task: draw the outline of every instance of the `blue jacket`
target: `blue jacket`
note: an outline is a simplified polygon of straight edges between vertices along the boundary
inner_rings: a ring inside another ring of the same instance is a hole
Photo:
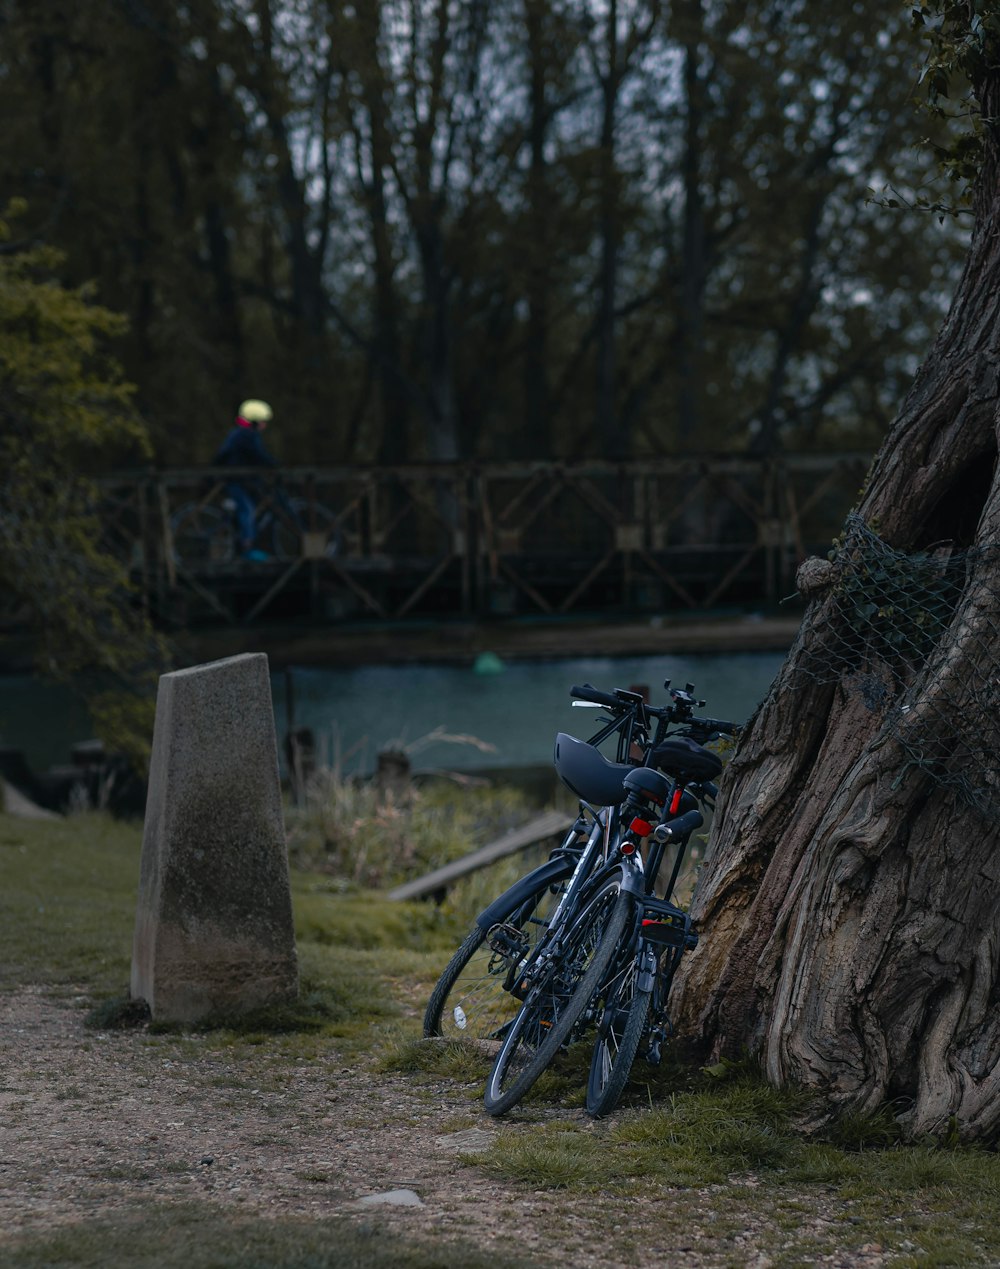
[[[276,461],[266,450],[260,432],[250,427],[236,425],[231,430],[213,457],[212,464],[219,466],[242,467],[260,466],[275,467]]]

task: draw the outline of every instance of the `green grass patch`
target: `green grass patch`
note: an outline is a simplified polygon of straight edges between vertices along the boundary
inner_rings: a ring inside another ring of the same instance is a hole
[[[95,1003],[88,1022],[103,1029],[145,1024],[144,1012],[128,995],[141,847],[141,828],[95,813],[54,821],[31,821],[0,814],[0,951],[7,986],[35,985],[84,991]],[[216,1018],[212,1024],[248,1034],[324,1030],[329,1033],[350,1035],[398,1014],[397,995],[427,993],[462,932],[454,913],[444,913],[433,903],[394,904],[375,892],[346,890],[328,878],[292,870],[292,898],[303,990],[296,1004],[238,1019]]]
[[[376,1065],[376,1069],[383,1072],[403,1073],[419,1078],[447,1079],[457,1084],[474,1084],[479,1094],[493,1057],[483,1044],[459,1039],[429,1038],[417,1038],[410,1036],[402,1036],[386,1046]]]
[[[372,1219],[359,1224],[345,1219],[283,1220],[249,1219],[221,1213],[216,1206],[194,1204],[174,1205],[147,1204],[112,1218],[80,1221],[54,1230],[4,1240],[0,1233],[0,1267],[16,1266],[20,1269],[49,1269],[55,1265],[69,1269],[105,1269],[109,1265],[128,1265],[135,1269],[390,1269],[440,1269],[448,1265],[461,1265],[465,1269],[496,1269],[496,1252],[456,1242],[428,1242],[396,1234],[387,1228],[384,1220]],[[516,1269],[540,1262],[534,1255],[530,1261],[504,1254],[503,1265]]]
[[[687,1090],[597,1123],[530,1121],[530,1112],[506,1125],[488,1151],[464,1160],[504,1182],[571,1193],[628,1196],[640,1189],[650,1202],[667,1198],[676,1219],[697,1222],[706,1192],[715,1188],[727,1195],[725,1207],[736,1221],[743,1210],[750,1221],[767,1212],[774,1226],[760,1237],[775,1265],[799,1265],[847,1248],[877,1243],[901,1267],[1000,1263],[1000,1154],[944,1144],[902,1144],[886,1127],[889,1109],[869,1118],[872,1122],[833,1126],[822,1141],[805,1135],[799,1127],[810,1100],[799,1092],[774,1090],[743,1068],[722,1081],[689,1073]],[[810,1230],[807,1218],[814,1210],[824,1210],[824,1223]]]
[[[95,997],[119,994],[129,977],[142,836],[136,825],[118,822],[101,815],[83,815],[57,821],[31,821],[0,814],[0,874],[5,879],[0,891],[0,945],[7,984],[35,984],[57,987],[84,985]]]

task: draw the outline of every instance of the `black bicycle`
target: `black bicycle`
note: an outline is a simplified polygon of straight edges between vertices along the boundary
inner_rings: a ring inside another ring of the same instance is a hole
[[[516,882],[477,916],[476,920],[440,976],[427,1003],[423,1023],[424,1036],[489,1042],[497,1040],[521,1003],[510,991],[513,978],[534,950],[591,834],[602,829],[595,818],[590,823],[583,807],[578,817],[550,859]]]
[[[686,917],[667,900],[657,900],[652,891],[668,843],[677,846],[668,894],[673,888],[690,834],[704,822],[699,803],[710,804],[716,789],[709,776],[721,770],[721,761],[694,738],[736,733],[736,724],[695,716],[691,684],[670,692],[671,704],[655,709],[630,692],[604,693],[589,685],[572,689],[572,695],[616,713],[628,711],[640,745],[628,749],[629,762],[611,763],[591,744],[561,733],[556,740],[555,763],[559,775],[587,806],[601,806],[602,842],[588,841],[565,892],[532,952],[528,955],[508,987],[523,1003],[505,1029],[483,1098],[488,1112],[500,1116],[521,1100],[560,1051],[597,1021],[600,1025],[590,1084],[594,1086],[594,1113],[605,1113],[624,1087],[635,1052],[631,1002],[646,992],[649,968],[647,955],[640,977],[630,973],[634,958],[629,957],[635,920],[673,931],[679,916],[684,930],[680,952],[692,937]],[[656,932],[650,928],[642,947],[655,944]],[[685,735],[671,735],[670,728],[683,728]]]
[[[601,949],[609,969],[586,1007],[598,1030],[588,1078],[586,1110],[596,1118],[608,1114],[620,1100],[639,1050],[653,1066],[660,1061],[662,1047],[673,1031],[667,1007],[671,983],[683,953],[698,944],[689,916],[675,901],[674,891],[690,835],[679,832],[680,824],[663,821],[656,825],[632,823],[626,833],[635,849],[632,854],[633,882],[622,895],[623,929],[614,946]],[[690,718],[679,733],[665,740],[653,753],[657,768],[666,775],[665,805],[678,807],[686,796],[692,796],[704,807],[713,807],[717,789],[714,781],[723,767],[720,757],[698,741],[736,732],[736,724]],[[675,849],[672,867],[660,898],[654,892],[669,847]]]
[[[586,878],[612,829],[613,814],[600,795],[606,791],[603,787],[587,790],[598,795],[595,800],[581,797],[577,818],[548,860],[514,884],[480,913],[442,973],[428,1001],[423,1022],[424,1036],[481,1041],[495,1049],[522,1003],[514,979],[531,957],[578,873]],[[641,695],[622,691],[614,699],[611,718],[585,743],[594,748],[614,738],[618,765],[625,766],[631,753],[640,752],[648,742],[648,727]],[[571,694],[578,696],[587,690],[574,687]],[[607,791],[615,792],[616,786],[609,782]]]

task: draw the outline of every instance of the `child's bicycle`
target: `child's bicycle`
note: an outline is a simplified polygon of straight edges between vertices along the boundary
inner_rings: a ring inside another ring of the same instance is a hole
[[[226,493],[225,480],[219,479],[210,482],[201,498],[181,505],[169,518],[173,562],[190,571],[207,570],[232,565],[240,556],[236,501]],[[300,497],[287,495],[279,485],[272,485],[261,491],[255,510],[255,549],[278,563],[287,563],[302,556],[303,533],[313,531],[323,535],[323,555],[332,559],[341,552],[342,538],[335,514],[327,508]]]

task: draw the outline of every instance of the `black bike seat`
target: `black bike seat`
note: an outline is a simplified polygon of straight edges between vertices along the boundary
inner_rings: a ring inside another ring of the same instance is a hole
[[[682,736],[669,737],[653,751],[651,763],[679,780],[698,782],[714,779],[722,770],[722,762],[718,755],[708,750],[690,738]]]
[[[576,796],[593,805],[606,806],[620,805],[626,798],[624,780],[635,768],[627,764],[610,763],[596,748],[565,733],[558,733],[555,740],[553,760],[557,774]]]

